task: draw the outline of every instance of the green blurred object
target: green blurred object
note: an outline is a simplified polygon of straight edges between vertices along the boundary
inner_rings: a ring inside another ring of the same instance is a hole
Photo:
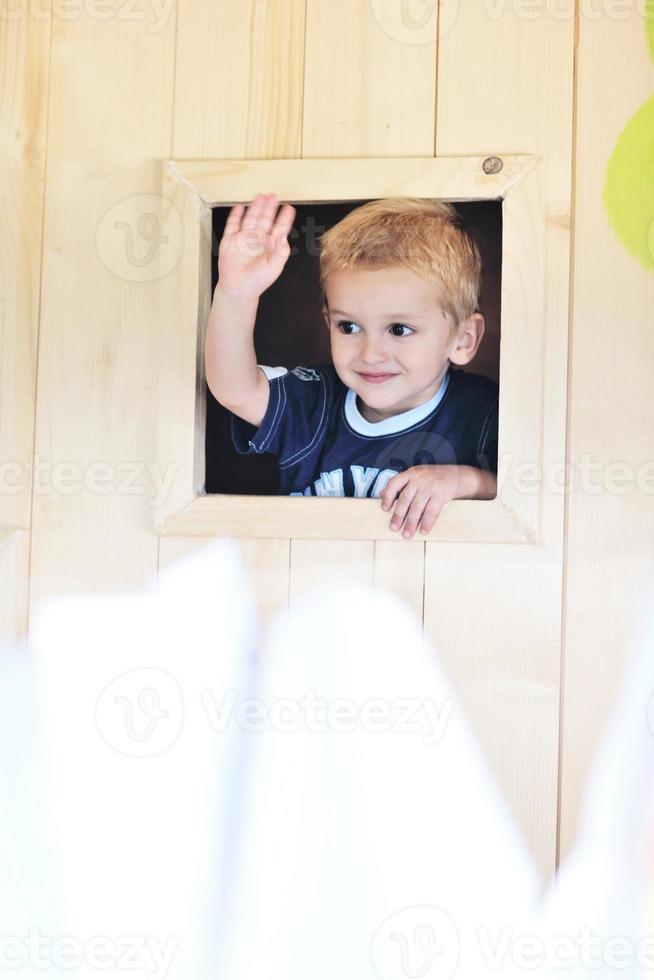
[[[625,247],[649,271],[654,271],[654,95],[629,120],[619,137],[606,169],[603,197],[604,205],[612,227]],[[645,25],[650,55],[654,62],[654,0],[647,0],[645,10]]]

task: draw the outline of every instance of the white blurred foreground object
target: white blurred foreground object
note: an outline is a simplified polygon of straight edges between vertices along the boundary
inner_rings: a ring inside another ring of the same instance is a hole
[[[230,745],[231,731],[219,736],[207,725],[202,692],[242,691],[252,662],[256,621],[246,581],[234,549],[225,545],[197,552],[191,561],[165,569],[155,587],[142,593],[77,596],[47,600],[37,607],[27,656],[34,659],[35,691],[13,670],[7,679],[6,698],[36,699],[44,736],[38,751],[49,785],[38,789],[46,792],[53,863],[51,892],[57,905],[44,911],[37,889],[11,922],[12,976],[44,976],[186,980],[213,975],[210,961],[217,911],[215,871],[224,860],[218,851],[229,835],[227,803],[236,793],[230,761],[239,755]],[[13,786],[6,780],[6,762],[29,747],[29,727],[15,711],[10,730],[2,718],[3,798],[0,808],[0,840],[21,824],[12,818]],[[25,846],[19,852],[24,866],[28,850]],[[1,889],[9,884],[1,867]],[[11,910],[13,894],[2,896]]]
[[[420,623],[405,604],[390,594],[347,583],[310,593],[291,615],[288,630],[279,620],[259,664],[257,695],[265,705],[268,723],[252,736],[250,779],[241,806],[237,847],[238,886],[225,937],[230,952],[220,976],[230,980],[372,978],[479,976],[484,952],[469,940],[476,925],[484,923],[490,932],[515,919],[538,898],[539,876],[482,759],[451,686],[432,651],[423,643]]]
[[[37,606],[28,652],[3,652],[0,664],[0,969],[16,977],[40,976],[206,980],[379,980],[553,977],[644,980],[654,963],[654,942],[647,952],[646,891],[651,879],[654,770],[654,708],[647,717],[654,681],[652,617],[645,618],[624,689],[595,760],[575,850],[544,898],[536,868],[471,733],[459,700],[412,611],[392,594],[345,582],[305,594],[286,619],[280,612],[261,652],[256,615],[238,553],[229,542],[216,541],[165,570],[150,592],[57,598]],[[622,960],[613,940],[624,937]]]

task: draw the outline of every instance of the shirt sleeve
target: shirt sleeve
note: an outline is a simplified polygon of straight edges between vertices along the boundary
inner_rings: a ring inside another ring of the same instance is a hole
[[[231,412],[231,436],[234,447],[239,454],[270,453],[278,456],[280,467],[296,463],[315,447],[327,425],[330,381],[326,373],[318,368],[299,366],[291,369],[258,365],[268,378],[270,389],[268,405],[264,416],[258,428]]]
[[[495,474],[497,473],[498,455],[498,407],[499,395],[495,395],[481,431],[477,456],[479,468],[490,471]]]

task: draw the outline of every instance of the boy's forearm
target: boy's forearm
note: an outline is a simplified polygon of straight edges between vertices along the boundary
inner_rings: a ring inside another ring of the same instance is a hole
[[[208,385],[215,398],[225,406],[236,406],[247,400],[247,394],[255,389],[258,382],[258,370],[253,340],[254,325],[259,300],[258,296],[241,296],[224,292],[218,283],[214,292],[205,341],[205,371]]]
[[[492,499],[496,496],[497,486],[496,474],[470,466],[459,466],[457,490],[455,499]]]

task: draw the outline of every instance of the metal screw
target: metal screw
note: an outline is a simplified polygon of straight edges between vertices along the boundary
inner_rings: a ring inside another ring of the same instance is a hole
[[[502,159],[496,156],[492,156],[485,159],[483,163],[483,169],[486,174],[495,174],[500,172],[503,168],[503,163]]]

